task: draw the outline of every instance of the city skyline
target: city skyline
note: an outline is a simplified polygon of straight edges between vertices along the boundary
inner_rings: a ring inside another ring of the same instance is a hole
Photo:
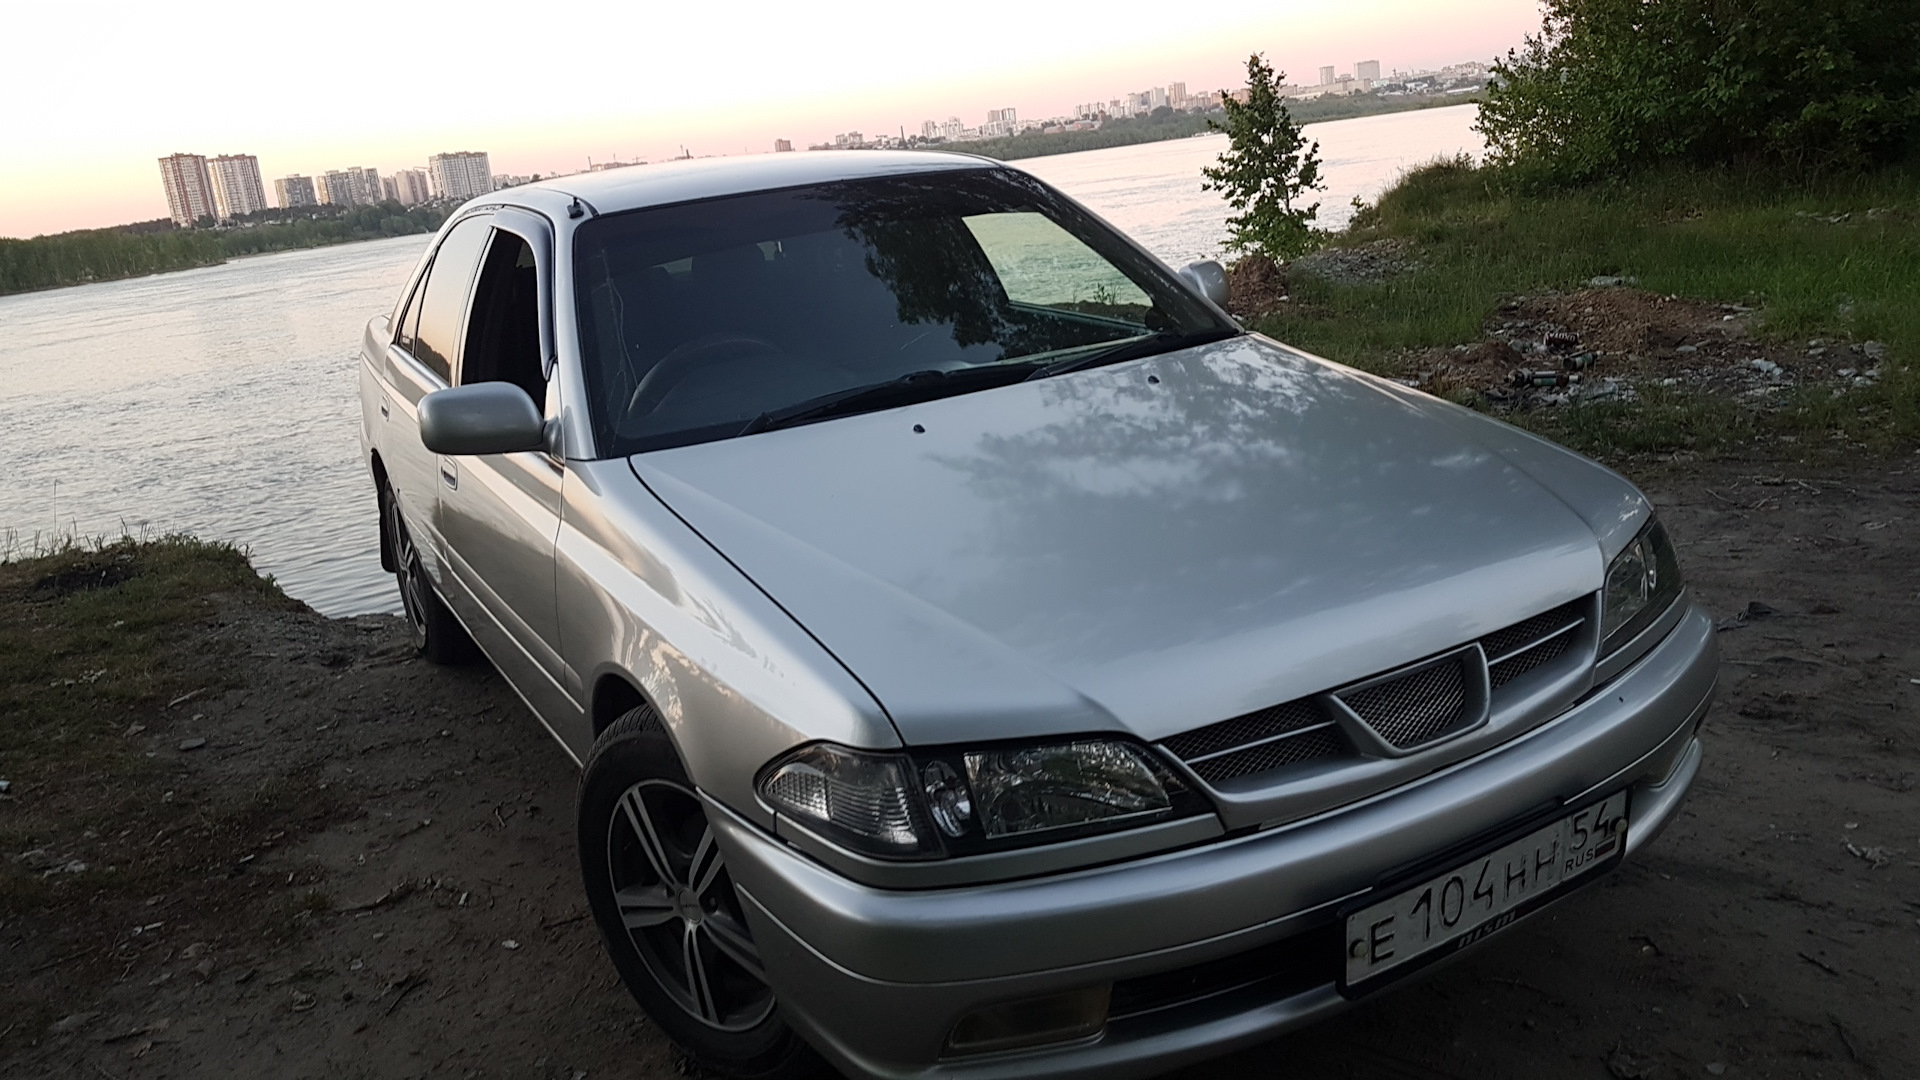
[[[444,147],[487,146],[496,174],[574,172],[593,162],[770,151],[776,137],[809,146],[837,130],[912,131],[926,119],[961,115],[976,125],[989,109],[1017,105],[1021,116],[1069,115],[1094,87],[1147,86],[1180,78],[1194,94],[1243,84],[1246,54],[1256,51],[1303,84],[1327,58],[1379,58],[1396,67],[1434,67],[1465,58],[1492,59],[1539,26],[1535,0],[1464,0],[1441,11],[1421,0],[1221,0],[1202,22],[1171,19],[1164,4],[1116,2],[1097,16],[982,0],[962,20],[874,3],[839,4],[841,19],[782,9],[719,31],[689,10],[646,11],[590,1],[572,22],[593,27],[566,61],[530,79],[473,83],[421,110],[395,109],[386,42],[407,40],[428,51],[490,55],[500,43],[451,5],[431,3],[383,13],[377,34],[217,0],[208,0],[207,17],[242,29],[256,46],[212,66],[171,64],[164,57],[209,49],[205,41],[145,4],[82,1],[90,23],[104,28],[90,48],[99,79],[75,80],[60,57],[30,53],[0,71],[0,93],[36,106],[12,111],[5,125],[9,168],[0,171],[0,236],[23,236],[148,220],[168,214],[151,162],[179,148],[242,149],[258,158],[265,177],[314,176],[345,163],[366,162],[386,175]],[[22,36],[57,35],[71,11],[29,7],[14,20]],[[328,84],[328,95],[277,95],[271,89],[289,80]],[[633,42],[657,43],[642,49],[644,79],[626,58]]]
[[[189,218],[197,174],[210,175],[215,220],[222,222],[270,206],[281,209],[334,204],[369,205],[385,200],[408,206],[439,198],[465,199],[537,178],[572,175],[559,169],[528,175],[493,174],[486,152],[459,151],[430,155],[426,168],[403,168],[383,177],[377,169],[359,166],[327,171],[316,177],[294,174],[274,179],[275,201],[266,202],[257,159],[252,155],[222,155],[211,159],[181,152],[159,160],[171,218],[182,227],[196,224],[199,218]],[[1163,108],[1201,110],[1225,91],[1190,93],[1185,82],[1178,80],[1100,101],[1077,104],[1070,115],[1022,119],[1016,106],[988,109],[984,123],[971,127],[955,115],[944,121],[924,120],[911,138],[902,124],[897,137],[888,133],[867,139],[857,131],[836,134],[831,141],[808,145],[807,150],[884,148],[929,141],[960,142],[999,138],[1034,131],[1092,130],[1109,119],[1143,116]],[[1338,74],[1338,65],[1321,65],[1318,84],[1283,84],[1282,96],[1304,99],[1331,93],[1356,93],[1407,80],[1480,73],[1486,66],[1472,60],[1434,70],[1394,70],[1384,79],[1379,60],[1354,61],[1350,74]],[[643,159],[623,162],[616,157],[572,172],[593,171],[647,164]],[[796,148],[789,138],[774,138],[772,152],[789,152]]]

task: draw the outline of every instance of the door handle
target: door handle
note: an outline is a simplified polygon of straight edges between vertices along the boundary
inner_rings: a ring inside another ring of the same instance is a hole
[[[387,401],[383,399],[378,407],[383,419],[390,417],[390,405]]]
[[[457,465],[450,459],[442,458],[440,462],[440,474],[444,484],[449,488],[457,490],[458,486],[458,480]]]

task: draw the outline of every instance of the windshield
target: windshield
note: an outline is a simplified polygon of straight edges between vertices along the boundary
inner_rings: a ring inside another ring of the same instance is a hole
[[[1231,323],[1186,291],[1159,265],[1039,182],[1009,170],[982,168],[833,183],[653,208],[597,218],[580,226],[575,239],[575,282],[585,371],[598,448],[607,457],[736,436],[767,427],[766,417],[839,397],[882,408],[900,401],[849,392],[901,380],[955,394],[999,384],[992,379],[922,379],[918,376],[1003,364],[1068,371],[1078,356],[1097,363],[1115,343],[1139,343],[1111,353],[1116,359],[1237,332]]]

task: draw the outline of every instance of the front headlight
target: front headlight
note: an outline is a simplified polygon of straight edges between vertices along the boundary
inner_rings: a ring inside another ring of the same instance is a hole
[[[1040,744],[913,751],[912,755],[864,752],[824,743],[808,745],[776,761],[763,775],[758,788],[766,803],[794,820],[864,854],[893,859],[969,855],[1079,837],[1207,812],[1211,808],[1145,747],[1115,739],[1081,738]]]
[[[1650,520],[1635,538],[1610,562],[1604,583],[1600,654],[1603,659],[1630,641],[1656,620],[1680,595],[1682,584],[1677,558],[1667,533],[1657,520]]]

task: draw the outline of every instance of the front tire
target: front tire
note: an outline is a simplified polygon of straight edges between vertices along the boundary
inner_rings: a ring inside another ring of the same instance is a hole
[[[600,736],[583,772],[579,803],[579,855],[589,904],[612,962],[637,1003],[662,1030],[708,1071],[743,1080],[793,1080],[818,1073],[820,1060],[782,1019],[700,800],[653,709],[643,706],[624,714]]]
[[[398,494],[388,485],[381,492],[381,512],[385,516],[395,576],[412,641],[421,655],[431,662],[444,665],[457,665],[471,661],[477,650],[471,638],[439,597],[426,573],[418,550],[400,512]]]

